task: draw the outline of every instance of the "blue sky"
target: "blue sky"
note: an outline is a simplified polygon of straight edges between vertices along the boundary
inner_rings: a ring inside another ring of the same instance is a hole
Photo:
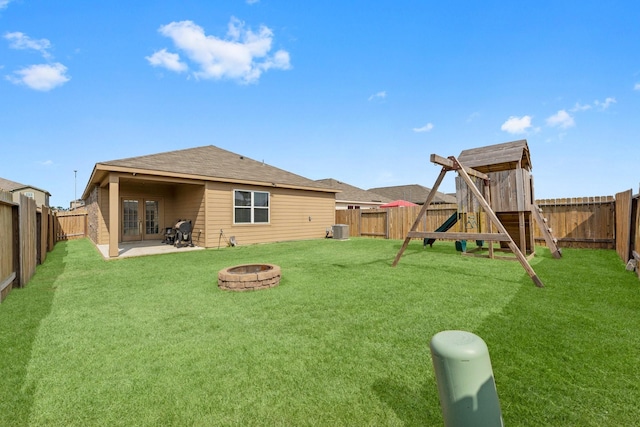
[[[457,155],[464,149],[527,138],[531,151],[536,198],[609,195],[631,188],[637,193],[640,180],[640,1],[559,1],[517,2],[340,1],[300,2],[261,0],[93,2],[82,1],[0,0],[0,142],[3,154],[1,177],[46,189],[52,193],[52,206],[67,206],[76,194],[80,197],[96,162],[212,144],[312,179],[334,178],[362,188],[410,184],[432,186],[440,168],[428,162],[430,154]],[[453,174],[448,175],[440,190],[455,191]]]

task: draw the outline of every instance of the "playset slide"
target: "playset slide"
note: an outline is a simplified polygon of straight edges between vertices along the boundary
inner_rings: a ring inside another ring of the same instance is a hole
[[[438,229],[434,230],[437,232],[444,232],[448,231],[451,227],[457,223],[458,219],[458,212],[454,212]],[[424,248],[428,245],[432,247],[432,246],[436,239],[429,238],[425,238],[423,244]]]

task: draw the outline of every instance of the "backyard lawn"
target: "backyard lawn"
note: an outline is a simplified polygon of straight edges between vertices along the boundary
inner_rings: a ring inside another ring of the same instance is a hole
[[[538,248],[538,255],[531,263],[546,288],[536,288],[518,262],[461,257],[451,242],[439,242],[424,250],[420,240],[411,243],[396,269],[390,266],[402,241],[353,238],[347,241],[320,240],[257,245],[105,261],[87,239],[57,244],[26,288],[13,290],[0,306],[0,425],[144,426],[148,425],[337,426],[434,426],[443,425],[429,348],[430,338],[439,331],[458,328],[482,336],[489,348],[504,420],[506,426],[631,426],[640,421],[640,283],[612,250],[564,250],[562,260],[553,259],[546,248]],[[283,279],[277,288],[239,294],[217,289],[217,270],[241,263],[273,263],[282,267]]]

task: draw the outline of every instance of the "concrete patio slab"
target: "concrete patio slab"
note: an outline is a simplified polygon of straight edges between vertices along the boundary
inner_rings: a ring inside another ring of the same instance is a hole
[[[147,241],[127,242],[119,242],[119,252],[117,258],[113,258],[109,257],[109,245],[97,245],[97,248],[105,259],[121,259],[121,258],[173,253],[198,250],[202,250],[206,248],[196,246],[192,247],[187,246],[178,248],[172,245],[163,243],[159,240],[151,240]]]

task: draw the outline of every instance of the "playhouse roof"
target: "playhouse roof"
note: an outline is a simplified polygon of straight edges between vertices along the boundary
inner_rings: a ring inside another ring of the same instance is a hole
[[[484,173],[501,171],[506,170],[517,169],[519,162],[521,168],[531,170],[532,168],[529,149],[526,140],[519,140],[510,142],[470,149],[462,151],[458,157],[458,159],[463,165]]]

